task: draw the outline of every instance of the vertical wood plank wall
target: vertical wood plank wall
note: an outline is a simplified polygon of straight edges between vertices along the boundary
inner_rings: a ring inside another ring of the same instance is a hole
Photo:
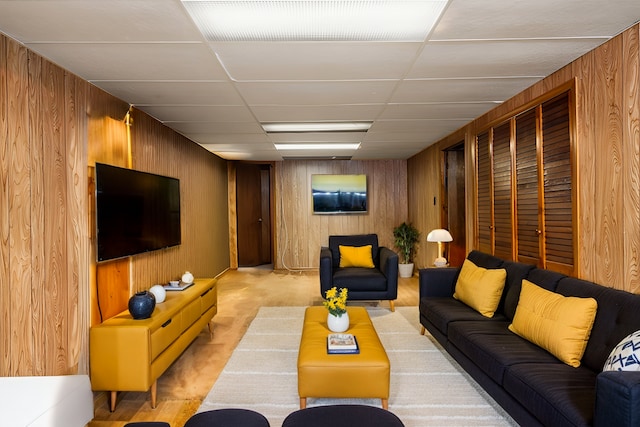
[[[95,283],[96,269],[92,238],[93,232],[90,180],[91,166],[96,160],[119,165],[127,153],[122,141],[124,115],[130,109],[128,105],[40,57],[13,40],[0,34],[0,355],[0,376],[61,375],[88,372],[88,337],[90,324],[95,321],[92,302],[96,295]],[[180,178],[183,213],[183,244],[178,248],[132,260],[133,290],[148,288],[151,284],[175,277],[188,268],[196,275],[215,276],[229,266],[226,162],[187,140],[140,112],[134,110],[133,145],[134,167]]]
[[[320,247],[328,245],[328,235],[378,233],[379,244],[393,248],[393,228],[407,219],[407,178],[406,161],[401,160],[359,161],[345,161],[288,160],[283,162],[277,162],[275,167],[276,185],[276,204],[275,208],[276,222],[276,242],[274,268],[279,269],[318,269]],[[316,215],[312,214],[311,189],[311,174],[367,174],[369,212],[366,214],[332,215]]]
[[[640,294],[640,86],[639,34],[640,25],[636,24],[618,36],[581,57],[470,123],[456,134],[466,134],[465,154],[468,171],[474,171],[475,129],[480,129],[560,85],[575,78],[577,82],[577,144],[578,228],[579,276],[603,285]],[[409,187],[419,184],[422,179],[417,167],[440,168],[440,161],[430,152],[442,150],[454,138],[450,136],[408,160]],[[421,216],[431,218],[423,213],[431,199],[425,194],[415,198],[409,197],[410,219],[416,222]],[[467,174],[467,218],[472,224],[475,212],[474,176]],[[470,226],[466,248],[471,251],[476,231]],[[435,219],[427,228],[439,226],[439,220]],[[436,182],[427,185],[441,185]]]

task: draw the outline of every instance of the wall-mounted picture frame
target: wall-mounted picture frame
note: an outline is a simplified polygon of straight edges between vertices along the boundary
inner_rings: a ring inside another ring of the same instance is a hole
[[[364,174],[311,174],[311,181],[312,205],[313,214],[363,214],[368,212],[367,176]]]

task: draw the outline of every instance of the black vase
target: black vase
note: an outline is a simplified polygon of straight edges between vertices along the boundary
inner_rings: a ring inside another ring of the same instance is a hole
[[[146,291],[138,292],[129,299],[128,306],[130,313],[134,319],[146,319],[150,317],[155,307],[156,303],[155,296],[150,292]]]

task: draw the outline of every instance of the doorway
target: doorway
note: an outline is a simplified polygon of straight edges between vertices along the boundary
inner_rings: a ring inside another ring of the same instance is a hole
[[[444,150],[444,182],[443,215],[442,222],[445,228],[449,230],[454,240],[448,244],[449,252],[446,256],[451,266],[461,266],[466,256],[466,228],[465,193],[465,170],[464,141]]]
[[[239,267],[250,267],[272,263],[272,230],[271,207],[271,165],[267,164],[238,163],[236,169],[236,204],[237,226],[237,251]]]

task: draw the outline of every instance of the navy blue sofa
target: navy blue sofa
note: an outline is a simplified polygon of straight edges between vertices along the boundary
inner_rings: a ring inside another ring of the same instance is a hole
[[[419,270],[420,322],[456,361],[522,426],[640,426],[640,372],[602,372],[606,359],[615,346],[627,335],[640,329],[640,295],[617,290],[526,264],[504,260],[478,251],[471,251],[467,258],[481,268],[506,268],[507,278],[499,307],[493,318],[487,318],[452,297],[460,268],[429,268]],[[513,318],[520,294],[521,282],[524,278],[551,291],[567,296],[592,297],[597,300],[598,308],[591,334],[579,368],[574,368],[565,364],[543,349],[518,336],[507,329]]]

